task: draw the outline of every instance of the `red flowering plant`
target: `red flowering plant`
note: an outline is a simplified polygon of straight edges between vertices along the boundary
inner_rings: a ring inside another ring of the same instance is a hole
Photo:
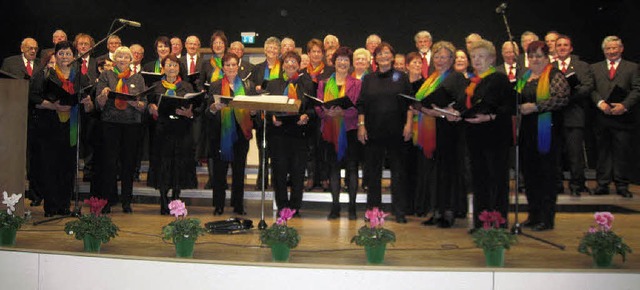
[[[376,207],[370,209],[365,212],[365,216],[368,221],[368,225],[366,224],[360,228],[355,236],[351,238],[351,243],[355,243],[360,246],[378,246],[389,243],[392,243],[396,241],[396,237],[393,231],[384,228],[384,218],[388,216],[389,214]]]
[[[108,201],[104,199],[99,199],[95,197],[91,197],[90,199],[85,199],[84,203],[90,206],[90,213],[80,216],[77,220],[66,222],[64,231],[70,235],[75,235],[75,238],[79,240],[83,240],[85,236],[92,236],[103,243],[107,243],[112,238],[116,238],[119,228],[113,222],[110,217],[105,214],[102,214],[102,208],[107,205]]]
[[[279,212],[279,216],[276,222],[269,228],[262,230],[260,234],[260,239],[262,243],[271,246],[277,243],[281,243],[286,245],[290,248],[296,248],[300,240],[300,237],[296,229],[288,226],[287,221],[291,219],[296,212],[296,209],[284,208]]]
[[[181,240],[190,239],[195,241],[199,236],[204,235],[206,229],[200,224],[200,220],[196,218],[187,218],[188,210],[187,212],[186,205],[181,200],[177,199],[172,201],[168,206],[170,210],[170,214],[176,218],[172,222],[162,228],[163,236],[163,240],[169,240],[175,243]]]
[[[483,222],[483,227],[473,232],[473,240],[477,247],[488,250],[493,250],[501,248],[509,249],[512,244],[516,243],[516,236],[510,233],[508,229],[502,227],[506,222],[505,218],[502,217],[500,212],[495,211],[489,212],[485,210],[479,215],[479,219]]]
[[[593,257],[599,253],[606,253],[611,256],[618,254],[622,256],[623,262],[626,260],[626,253],[631,253],[632,251],[630,247],[622,241],[622,237],[619,236],[612,231],[612,224],[615,216],[609,212],[595,212],[594,217],[596,224],[595,226],[590,226],[589,230],[584,235],[579,245],[578,250],[579,252]]]

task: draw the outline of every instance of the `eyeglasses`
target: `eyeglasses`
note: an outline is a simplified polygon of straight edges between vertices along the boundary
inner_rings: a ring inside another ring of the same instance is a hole
[[[284,63],[287,64],[297,64],[298,62],[296,60],[292,59],[287,59],[289,60],[285,60]]]
[[[73,56],[73,53],[71,52],[58,52],[56,55],[60,57],[69,57]]]
[[[37,51],[38,49],[37,45],[36,47],[25,47],[26,50],[32,50]]]

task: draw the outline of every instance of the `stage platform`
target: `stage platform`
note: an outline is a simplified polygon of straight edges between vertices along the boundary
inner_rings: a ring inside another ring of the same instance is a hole
[[[112,218],[121,230],[119,236],[103,246],[100,254],[82,253],[82,242],[63,232],[64,224],[74,218],[68,217],[36,225],[32,223],[44,220],[42,207],[28,207],[32,219],[19,232],[15,248],[0,248],[0,273],[1,289],[280,289],[289,287],[303,289],[534,289],[638,289],[640,281],[640,199],[638,186],[630,187],[636,197],[627,200],[616,195],[571,197],[565,194],[560,195],[555,230],[543,232],[532,232],[525,228],[516,245],[507,251],[504,268],[485,268],[483,251],[475,247],[469,234],[470,218],[458,219],[452,229],[425,227],[419,223],[426,219],[410,216],[407,224],[394,223],[392,215],[384,225],[396,233],[398,242],[389,246],[382,265],[367,265],[363,248],[350,243],[350,239],[363,224],[365,192],[358,193],[358,220],[351,221],[346,218],[346,204],[343,204],[342,218],[335,220],[326,220],[330,205],[325,201],[330,195],[320,190],[305,192],[305,201],[301,211],[302,217],[291,220],[289,224],[299,231],[301,238],[299,246],[292,250],[289,263],[272,263],[270,249],[260,245],[258,228],[238,235],[206,235],[197,241],[193,259],[175,259],[174,246],[161,240],[161,228],[171,221],[172,217],[159,215],[156,191],[144,186],[143,182],[136,182],[133,214],[124,214],[118,205],[113,208]],[[615,215],[614,229],[635,252],[627,256],[625,263],[616,255],[612,269],[594,269],[590,257],[577,252],[578,241],[593,222],[593,211],[611,210]],[[203,190],[203,180],[200,189],[185,191],[182,196],[188,205],[189,215],[201,219],[204,223],[234,217],[229,206],[222,216],[212,216],[211,190]],[[254,189],[255,179],[247,181],[246,217],[257,225],[261,218],[260,192]],[[265,220],[270,227],[275,220],[269,188],[265,205]],[[526,205],[523,194],[519,194],[521,212]],[[517,217],[512,210],[509,220],[512,225]],[[518,221],[526,220],[526,213],[519,212]],[[539,241],[526,235],[542,239],[562,247]],[[512,193],[512,208],[515,197]]]

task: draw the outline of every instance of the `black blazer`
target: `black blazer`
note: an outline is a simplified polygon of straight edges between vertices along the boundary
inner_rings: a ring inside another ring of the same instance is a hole
[[[220,139],[221,123],[220,112],[217,112],[214,114],[209,111],[211,104],[215,102],[215,98],[211,97],[208,101],[205,109],[206,115],[207,124],[206,128],[208,135],[210,139],[210,149],[213,150],[209,152],[218,152],[220,148]],[[220,95],[222,92],[222,80],[218,80],[210,85],[208,93],[212,96],[215,95]],[[255,87],[251,81],[247,80],[242,83],[245,89],[245,95],[255,95],[254,87]],[[236,123],[236,127],[239,137],[243,136],[242,130],[240,124]],[[231,91],[232,96],[235,96],[235,92]]]
[[[264,80],[264,77],[265,73],[264,74],[265,69],[268,65],[268,63],[265,59],[265,61],[254,66],[252,73],[250,77],[251,81],[256,85],[254,86],[261,86],[261,90],[266,90],[267,86],[270,81],[266,80]],[[283,70],[281,65],[281,69],[279,77],[281,78],[282,76]]]
[[[516,61],[516,72],[515,76],[516,78],[514,82],[515,83],[522,75],[526,70],[523,69],[523,66],[519,65]],[[505,63],[504,62],[499,64],[495,67],[497,72],[500,72],[506,75],[508,75],[508,73],[505,69],[504,65]]]
[[[315,112],[314,107],[310,103],[308,98],[304,97],[304,94],[311,94],[310,89],[313,85],[309,81],[309,79],[302,76],[300,76],[295,83],[297,84],[297,94],[301,104],[298,114],[294,116],[278,117],[278,115],[285,115],[283,114],[276,114],[276,119],[280,118],[283,123],[282,125],[277,127],[273,125],[273,112],[266,115],[268,127],[267,134],[272,135],[283,135],[293,137],[304,138],[308,136],[309,130],[314,129],[308,123],[305,125],[298,125],[296,124],[299,119],[299,115],[307,114],[310,120],[315,119]],[[282,95],[289,83],[280,77],[279,79],[269,81],[266,90],[274,95]]]
[[[568,127],[577,127],[582,128],[585,124],[585,109],[589,104],[591,94],[594,88],[593,77],[590,67],[586,62],[580,60],[578,56],[574,55],[571,55],[571,61],[568,65],[565,75],[573,73],[576,75],[578,82],[571,87],[571,93],[569,97],[569,104],[562,110],[563,118],[563,126]],[[551,64],[560,70],[561,70],[560,62],[557,61]]]
[[[20,79],[29,79],[31,78],[27,73],[25,65],[22,58],[22,54],[19,54],[5,58],[0,69],[4,71],[8,72],[14,75]],[[44,68],[40,65],[40,60],[41,59],[37,58],[33,60],[34,64],[32,70],[32,75],[34,75],[38,72]]]
[[[255,66],[248,61],[246,60],[240,59],[240,65],[238,73],[239,76],[243,79],[251,78],[251,76],[255,67]]]
[[[183,80],[187,80],[187,77],[189,73],[188,68],[188,62],[190,62],[190,55],[186,54],[179,58],[180,68],[180,75]],[[202,76],[203,71],[202,70],[203,63],[202,56],[198,55],[196,62],[195,69],[196,72],[200,72]],[[204,84],[203,86],[202,78],[199,78],[199,79],[192,83],[192,85],[195,85],[194,90],[200,91],[204,89]]]
[[[594,79],[595,89],[592,94],[592,99],[595,104],[602,100],[606,101],[616,85],[626,91],[627,95],[622,102],[628,112],[619,116],[605,115],[599,109],[597,115],[599,120],[605,125],[623,129],[632,129],[634,123],[632,114],[633,108],[640,98],[638,88],[632,92],[632,84],[638,77],[638,64],[628,61],[622,59],[618,66],[613,80],[609,80],[609,72],[606,60],[591,65],[591,69],[593,73]]]

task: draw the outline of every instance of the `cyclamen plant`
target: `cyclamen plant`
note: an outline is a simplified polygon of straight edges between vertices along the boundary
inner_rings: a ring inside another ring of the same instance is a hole
[[[178,240],[188,239],[197,240],[197,238],[205,233],[205,228],[200,225],[200,220],[195,218],[187,218],[188,210],[187,212],[186,205],[181,200],[177,199],[172,201],[168,206],[170,210],[170,214],[174,216],[175,220],[163,227],[163,240],[169,240],[175,243]]]
[[[365,212],[365,216],[368,221],[368,226],[366,224],[359,229],[357,234],[351,239],[351,243],[355,243],[360,246],[378,246],[389,243],[392,243],[396,241],[396,237],[393,231],[383,228],[385,219],[389,214],[375,207]]]
[[[618,254],[622,256],[623,262],[626,260],[626,253],[631,253],[632,251],[630,247],[622,241],[622,237],[619,236],[612,231],[612,225],[615,217],[609,212],[595,212],[594,218],[596,225],[589,228],[588,232],[584,234],[579,246],[578,251],[587,255],[592,256],[602,252],[612,255]]]
[[[115,238],[118,234],[119,228],[112,222],[111,218],[101,212],[104,206],[109,202],[105,199],[100,199],[92,196],[90,199],[85,199],[84,203],[90,207],[90,214],[85,214],[81,216],[76,220],[65,223],[65,232],[70,235],[74,235],[76,239],[83,240],[85,236],[91,236],[99,240],[103,243],[107,243],[111,238]]]
[[[16,205],[20,200],[22,198],[22,194],[13,194],[9,195],[5,190],[3,193],[3,199],[2,204],[6,204],[7,208],[6,212],[0,212],[0,228],[6,228],[10,229],[17,230],[24,224],[25,220],[23,217],[15,215]]]
[[[296,248],[300,240],[300,237],[297,231],[293,228],[288,226],[287,223],[293,216],[296,212],[296,209],[284,208],[280,210],[278,219],[276,221],[271,227],[264,230],[260,233],[260,239],[262,243],[271,246],[277,243],[281,243],[285,244],[290,248]]]
[[[490,212],[485,210],[479,216],[479,220],[483,222],[483,228],[476,230],[473,234],[473,240],[477,247],[490,250],[501,248],[509,249],[511,245],[515,243],[516,239],[515,235],[511,234],[506,228],[502,228],[502,225],[506,224],[506,219],[502,217],[500,212],[494,211]]]

